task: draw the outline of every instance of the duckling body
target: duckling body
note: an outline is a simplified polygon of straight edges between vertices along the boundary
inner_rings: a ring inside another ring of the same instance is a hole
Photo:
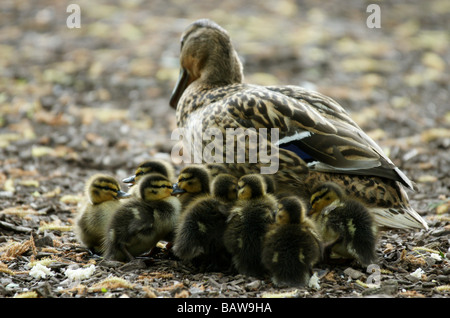
[[[135,171],[134,175],[124,179],[123,182],[129,184],[130,189],[129,190],[130,194],[138,195],[138,187],[133,186],[138,183],[141,178],[146,175],[152,173],[159,173],[166,177],[170,180],[174,180],[174,174],[175,176],[174,168],[172,164],[164,160],[160,159],[152,159],[143,162],[139,164]]]
[[[180,213],[181,205],[176,197],[171,196],[172,190],[172,182],[160,174],[150,174],[143,177],[138,183],[139,191],[139,197],[133,197],[126,201],[115,213],[109,224],[105,246],[105,258],[121,261],[130,261],[141,254],[149,251],[156,246],[157,242],[165,238],[174,231]]]
[[[207,271],[216,271],[229,269],[230,265],[230,256],[225,247],[223,241],[223,236],[225,229],[228,216],[233,203],[237,198],[237,179],[233,176],[226,174],[219,174],[214,179],[211,186],[212,190],[211,195],[203,196],[189,204],[180,221],[176,231],[173,249],[174,254],[183,260],[192,261],[195,266]]]
[[[361,265],[367,266],[375,261],[376,257],[375,251],[377,236],[377,228],[372,216],[366,207],[358,201],[346,197],[341,188],[337,185],[333,183],[325,183],[313,189],[313,194],[311,198],[311,209],[310,213],[311,217],[316,223],[325,245],[325,257],[329,258],[333,256],[343,258],[349,258],[358,260]]]
[[[180,64],[181,68],[180,76],[171,98],[170,105],[176,109],[177,125],[188,134],[200,135],[209,129],[219,129],[226,140],[228,130],[243,129],[261,140],[261,128],[267,132],[267,149],[279,150],[279,164],[269,167],[275,169],[276,186],[285,192],[289,187],[290,193],[309,200],[311,186],[326,181],[338,182],[348,193],[356,196],[368,206],[379,225],[391,228],[428,228],[427,224],[410,205],[405,189],[414,189],[413,183],[392,162],[381,149],[349,116],[342,106],[327,96],[296,86],[261,86],[243,83],[242,65],[226,31],[215,23],[206,19],[196,21],[187,28],[182,37]],[[222,154],[229,170],[238,176],[251,173],[258,173],[270,164],[256,163],[238,163],[236,151],[233,162],[226,161],[227,151]],[[273,128],[277,130],[278,137],[269,131]],[[204,140],[203,147],[208,146],[209,140]]]
[[[305,205],[296,197],[283,197],[279,201],[275,224],[271,225],[265,237],[262,255],[262,262],[269,272],[275,285],[292,287],[305,285],[309,280],[312,273],[312,266],[321,260],[322,248],[320,237],[314,223],[305,216]]]
[[[107,226],[114,213],[120,206],[119,199],[129,196],[126,193],[120,190],[120,186],[117,180],[110,176],[102,174],[95,174],[86,182],[85,189],[85,195],[86,199],[77,217],[75,231],[78,238],[83,244],[93,252],[99,254],[102,252],[102,245],[106,234]]]
[[[241,177],[238,183],[238,199],[231,212],[224,235],[224,243],[227,250],[232,256],[232,261],[234,266],[239,273],[250,276],[261,277],[267,272],[262,264],[261,257],[264,237],[270,224],[274,222],[273,214],[276,209],[277,204],[275,198],[271,195],[266,193],[265,184],[263,178],[259,175],[251,174]]]

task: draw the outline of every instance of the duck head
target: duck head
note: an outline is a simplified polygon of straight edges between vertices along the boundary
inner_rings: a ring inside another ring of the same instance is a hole
[[[140,179],[144,176],[151,173],[159,173],[166,177],[170,179],[173,178],[173,173],[171,168],[169,164],[164,161],[160,160],[149,160],[141,163],[135,170],[135,174],[129,177],[122,180],[122,182],[129,184],[130,187],[139,182]]]
[[[159,200],[167,198],[171,196],[173,191],[171,181],[166,177],[158,173],[151,173],[146,175],[140,180],[139,184],[139,194],[141,198],[145,201],[152,201]]]
[[[302,201],[296,197],[284,197],[279,201],[277,210],[275,220],[277,224],[301,224],[304,218],[305,214],[305,207]]]
[[[235,50],[234,49],[227,31],[212,21],[207,19],[200,19],[189,25],[183,34],[181,40],[180,65],[180,72],[179,77],[171,96],[170,103],[171,107],[176,108],[179,100],[187,87],[196,81],[200,83],[211,87],[220,86],[236,83],[241,83],[243,78],[242,65]]]
[[[215,197],[227,202],[234,202],[237,198],[237,183],[238,179],[234,176],[227,174],[221,174],[217,175],[214,179],[211,184],[211,192]]]
[[[176,195],[185,193],[196,194],[205,193],[210,193],[210,177],[208,171],[204,168],[200,166],[188,166],[183,169],[178,177],[177,182],[173,186],[173,190],[172,195]]]
[[[342,201],[345,195],[343,189],[336,184],[332,182],[326,182],[313,189],[312,194],[310,199],[311,209],[308,213],[308,215],[313,215],[321,212],[324,208],[328,206],[335,201]]]
[[[238,182],[238,199],[242,200],[246,200],[251,199],[262,197],[266,195],[266,189],[264,179],[260,175],[254,174],[248,174],[240,178]]]
[[[130,196],[129,194],[121,190],[118,181],[114,178],[110,176],[101,174],[96,174],[87,181],[86,187],[86,194],[92,204],[99,204],[106,201],[116,200]]]

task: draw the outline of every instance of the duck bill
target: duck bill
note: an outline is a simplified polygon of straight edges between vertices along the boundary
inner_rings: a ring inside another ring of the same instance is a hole
[[[182,68],[181,67],[179,77],[172,93],[170,100],[170,106],[176,110],[177,106],[178,102],[189,83],[189,75],[186,69]]]
[[[172,195],[175,195],[185,193],[186,191],[178,186],[178,183],[175,183],[173,186]]]
[[[130,194],[126,192],[119,190],[117,193],[117,198],[122,199],[120,198],[125,198],[130,196]]]
[[[129,177],[122,180],[123,183],[128,183],[129,188],[130,187],[133,186],[136,180],[136,176],[135,175],[130,177]]]

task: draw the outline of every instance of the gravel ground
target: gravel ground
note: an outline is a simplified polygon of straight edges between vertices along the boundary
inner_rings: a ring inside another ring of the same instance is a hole
[[[381,1],[381,28],[369,28],[367,6],[359,1],[334,1],[318,6],[312,1],[235,1],[188,2],[184,1],[97,1],[78,1],[81,11],[81,27],[70,29],[66,25],[68,3],[53,0],[19,1],[1,1],[0,11],[0,297],[117,298],[257,298],[272,297],[295,298],[354,298],[358,297],[437,298],[450,296],[450,215],[449,211],[450,151],[449,63],[450,59],[450,6],[448,1]],[[292,84],[310,87],[338,100],[369,135],[379,143],[394,162],[418,185],[419,191],[409,194],[413,205],[430,225],[430,229],[411,231],[390,230],[381,233],[377,247],[378,261],[371,273],[354,263],[322,264],[314,268],[320,280],[317,286],[301,288],[276,288],[270,281],[225,273],[199,273],[177,259],[163,247],[151,258],[128,263],[109,262],[89,254],[77,241],[73,232],[73,224],[86,179],[95,172],[105,172],[122,179],[131,174],[138,163],[150,157],[168,157],[173,144],[169,133],[176,127],[174,112],[167,103],[178,74],[179,36],[191,21],[204,17],[213,19],[228,30],[244,63],[247,82],[262,84]],[[67,270],[78,268],[93,270],[84,277],[72,278]],[[42,264],[48,269],[44,277],[33,274]]]

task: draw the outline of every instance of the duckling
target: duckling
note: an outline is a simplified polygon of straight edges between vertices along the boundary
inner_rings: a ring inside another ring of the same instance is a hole
[[[275,224],[271,225],[265,237],[262,255],[262,262],[269,272],[275,285],[280,286],[286,285],[290,287],[306,285],[312,273],[312,267],[321,260],[322,250],[322,245],[320,237],[314,224],[310,219],[306,217],[306,205],[297,197],[291,196],[279,199],[278,208],[276,215]]]
[[[210,172],[210,176],[214,179],[217,175],[222,174],[227,174],[231,175],[229,169],[227,169],[226,165],[217,163],[209,163],[205,164],[206,169]],[[265,175],[262,175],[266,183],[266,189],[267,193],[274,194],[276,193],[276,188],[275,181],[272,175],[267,174],[263,174]],[[240,176],[241,176],[241,173],[236,174]]]
[[[368,207],[379,225],[389,228],[428,229],[427,222],[411,207],[406,190],[415,191],[414,183],[388,158],[379,145],[363,131],[340,104],[331,98],[320,93],[297,86],[263,86],[243,82],[244,76],[242,64],[227,31],[212,20],[202,19],[190,24],[182,35],[180,53],[180,75],[170,99],[170,106],[176,109],[177,126],[184,129],[185,134],[191,136],[201,135],[213,129],[221,132],[224,140],[228,139],[228,131],[241,129],[247,132],[253,130],[258,140],[264,137],[262,131],[267,132],[267,149],[278,151],[276,163],[269,167],[261,159],[255,163],[238,161],[238,151],[234,152],[234,160],[228,161],[229,151],[221,151],[230,173],[259,173],[264,168],[276,170],[274,176],[279,189],[309,200],[311,188],[320,183],[330,181],[340,184],[351,195],[357,197]],[[211,142],[205,137],[194,156],[202,153]],[[245,150],[249,150],[255,143],[248,143]],[[272,137],[272,127],[277,134]]]
[[[211,179],[208,170],[204,166],[200,165],[189,165],[181,170],[176,183],[173,186],[173,191],[172,195],[176,195],[179,199],[182,205],[182,211],[185,211],[190,202],[191,202],[197,197],[205,195],[210,194],[210,183]]]
[[[138,182],[139,196],[133,197],[126,201],[114,214],[109,225],[105,245],[105,258],[120,261],[130,261],[147,251],[151,251],[159,241],[164,239],[174,231],[180,213],[181,205],[178,199],[172,195],[172,183],[169,179],[162,175],[157,173],[153,173],[145,176]]]
[[[85,195],[86,199],[77,217],[75,229],[76,234],[80,242],[81,242],[94,253],[101,254],[102,250],[102,245],[106,234],[107,226],[115,211],[120,205],[119,199],[130,196],[125,192],[120,190],[120,186],[117,180],[109,175],[99,174],[95,174],[89,178],[85,185]]]
[[[327,182],[313,189],[311,199],[311,209],[309,214],[316,223],[325,245],[324,257],[328,259],[334,255],[343,258],[354,258],[363,266],[367,266],[375,261],[375,251],[377,236],[377,227],[372,216],[366,207],[358,201],[345,196],[343,189],[335,183]]]
[[[132,194],[138,194],[138,187],[134,187],[144,175],[151,173],[159,173],[167,177],[170,181],[174,180],[174,176],[175,174],[173,165],[165,160],[159,159],[153,159],[142,162],[135,170],[135,174],[129,177],[122,180],[122,182],[129,184],[130,190],[128,191]]]
[[[270,224],[274,222],[273,214],[276,210],[277,204],[276,200],[271,194],[267,194],[266,187],[263,177],[257,174],[249,174],[240,178],[238,184],[238,199],[231,211],[227,226],[224,235],[224,243],[227,250],[232,256],[232,262],[237,271],[241,274],[250,276],[261,277],[267,273],[262,263],[261,257],[264,237]]]
[[[222,174],[227,174],[229,173],[228,170],[224,164],[216,163],[207,163],[206,165],[205,163],[205,168],[209,171],[211,178],[215,178],[217,175]]]
[[[176,256],[185,261],[191,261],[193,265],[205,271],[219,271],[229,269],[231,264],[230,259],[231,257],[225,248],[223,241],[223,234],[225,230],[227,220],[233,203],[237,198],[237,178],[227,174],[219,174],[214,179],[211,185],[212,191],[211,195],[203,196],[194,200],[183,214],[175,232],[175,237],[172,250]]]
[[[220,200],[225,203],[232,204],[237,200],[237,192],[238,180],[235,176],[225,173],[220,173],[214,177],[211,186],[212,195],[216,198]]]

